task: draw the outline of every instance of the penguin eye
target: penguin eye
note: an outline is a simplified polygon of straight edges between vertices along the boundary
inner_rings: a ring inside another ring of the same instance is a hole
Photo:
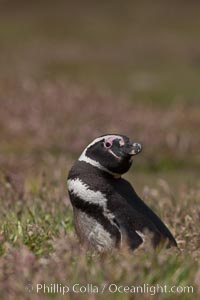
[[[107,142],[104,143],[105,148],[111,148],[112,144],[112,143],[107,141]]]

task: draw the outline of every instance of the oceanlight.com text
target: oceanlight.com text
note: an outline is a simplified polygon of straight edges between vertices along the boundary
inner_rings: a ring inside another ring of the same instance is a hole
[[[84,284],[76,283],[71,285],[59,283],[52,283],[48,284],[42,283],[37,283],[34,287],[30,282],[25,285],[26,290],[30,293],[45,294],[60,294],[64,295],[70,293],[83,294],[90,293],[88,294],[108,293],[113,294],[117,293],[124,294],[150,294],[148,295],[165,294],[169,293],[172,294],[190,294],[194,293],[194,286],[180,286],[172,285],[174,286],[156,284],[154,285],[145,284],[139,285],[122,285],[114,283],[105,283],[100,285],[92,284],[93,283]]]

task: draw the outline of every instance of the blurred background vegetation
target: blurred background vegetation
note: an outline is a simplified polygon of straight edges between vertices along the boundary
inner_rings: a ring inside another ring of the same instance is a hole
[[[0,204],[0,252],[2,256],[1,287],[6,298],[15,299],[16,295],[24,298],[24,286],[20,282],[29,281],[38,282],[41,278],[48,281],[76,280],[80,279],[103,281],[113,279],[106,268],[102,274],[100,269],[112,261],[92,261],[79,252],[74,240],[65,245],[72,228],[71,209],[66,189],[66,178],[69,169],[84,147],[97,136],[106,133],[122,133],[143,144],[143,152],[136,159],[128,177],[134,184],[135,188],[169,225],[185,252],[183,256],[176,259],[168,255],[158,260],[154,257],[139,257],[138,262],[129,257],[124,268],[120,256],[112,266],[113,272],[119,275],[118,282],[129,282],[130,274],[141,268],[140,277],[132,276],[132,283],[145,282],[155,283],[161,278],[163,282],[185,284],[194,284],[199,276],[199,267],[195,262],[199,255],[199,202],[200,185],[199,178],[200,156],[200,15],[200,2],[196,1],[110,1],[18,1],[0,0]],[[66,276],[65,269],[76,256],[82,256],[81,265],[73,265]],[[163,259],[170,268],[160,274]],[[57,258],[63,267],[54,274]],[[13,288],[12,283],[17,278],[19,282]],[[93,268],[93,276],[89,277],[90,268]],[[147,273],[154,269],[152,277]],[[16,256],[20,264],[15,265]],[[28,267],[23,266],[25,260]],[[75,267],[78,271],[74,276]],[[147,262],[152,259],[152,265]],[[133,266],[130,271],[128,265]]]
[[[103,1],[99,2],[87,1],[59,1],[55,5],[55,1],[22,1],[14,2],[1,0],[0,21],[0,36],[1,54],[0,58],[1,118],[0,128],[6,152],[8,147],[11,152],[15,151],[19,154],[24,150],[27,155],[26,147],[19,141],[26,132],[25,142],[31,144],[32,136],[28,131],[35,131],[35,139],[41,139],[41,132],[53,122],[56,128],[60,126],[63,134],[67,136],[66,127],[70,127],[71,141],[60,137],[58,132],[45,133],[55,139],[50,150],[59,154],[61,150],[67,155],[66,151],[70,150],[77,155],[85,144],[96,135],[111,131],[130,134],[145,143],[145,150],[142,160],[152,151],[156,152],[144,163],[147,168],[178,168],[182,166],[199,167],[200,160],[199,151],[199,105],[200,91],[199,86],[200,66],[199,5],[198,1],[186,2],[175,1],[171,4],[159,0],[153,4],[148,1],[126,1]],[[7,143],[8,137],[14,132],[15,143]],[[70,144],[77,143],[82,140],[78,149],[70,149]],[[40,121],[36,119],[36,114],[42,114]],[[53,106],[59,105],[60,110],[56,106],[57,116]],[[42,144],[41,155],[45,152]],[[86,133],[90,128],[94,133]],[[37,148],[37,155],[41,151]]]

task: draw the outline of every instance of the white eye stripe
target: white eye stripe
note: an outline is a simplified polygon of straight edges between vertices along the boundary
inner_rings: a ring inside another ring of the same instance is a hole
[[[105,144],[108,143],[111,145],[112,145],[114,140],[117,139],[119,140],[120,146],[123,145],[124,145],[124,141],[122,137],[116,135],[112,135],[110,136],[106,136],[105,140]]]
[[[85,151],[93,145],[98,142],[102,140],[103,141],[106,137],[106,141],[105,142],[110,139],[112,140],[116,138],[120,139],[120,144],[122,140],[123,141],[122,137],[118,135],[107,135],[99,137],[94,140],[86,147],[84,151]]]
[[[97,138],[88,145],[84,150],[80,156],[78,160],[81,161],[83,161],[98,168],[99,169],[108,173],[112,175],[117,178],[122,177],[119,174],[115,173],[114,173],[110,171],[106,168],[102,166],[99,162],[95,160],[90,158],[86,155],[87,149],[91,147],[93,145],[99,142],[99,141],[103,141],[106,138],[116,138],[123,139],[120,136],[116,135],[107,135]],[[111,153],[118,158],[113,152]]]

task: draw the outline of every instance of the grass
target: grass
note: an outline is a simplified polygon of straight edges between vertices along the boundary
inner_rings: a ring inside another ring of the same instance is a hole
[[[140,299],[151,299],[156,287],[160,287],[155,299],[192,299],[198,297],[200,269],[199,230],[199,197],[200,193],[199,176],[200,158],[199,153],[200,141],[198,129],[200,125],[199,100],[200,96],[199,81],[199,3],[188,4],[175,2],[171,5],[141,1],[137,4],[129,1],[121,6],[121,1],[94,3],[89,1],[73,3],[60,2],[56,7],[54,1],[28,2],[21,1],[16,4],[3,3],[0,12],[0,41],[1,45],[0,68],[0,275],[0,290],[2,299],[93,299],[137,299],[138,295],[130,292],[109,292],[110,284],[126,287],[141,286],[151,287],[150,293],[140,293]],[[122,133],[143,144],[143,152],[135,159],[132,169],[126,176],[146,202],[157,212],[175,235],[181,251],[159,249],[155,252],[145,249],[132,253],[115,251],[103,256],[87,252],[81,247],[74,233],[72,211],[66,188],[66,178],[70,168],[88,142],[99,135],[113,132]],[[47,293],[42,289],[37,292],[37,284],[45,284],[49,287],[55,283],[72,288],[75,283],[85,286],[90,283],[99,288],[99,293],[69,293],[65,295],[54,291]],[[193,292],[162,293],[161,289],[165,284],[169,290],[173,286],[193,286]],[[101,293],[104,284],[105,292]]]
[[[22,196],[14,187],[9,178],[2,179],[1,186],[6,194],[8,202],[4,203],[4,207],[1,211],[1,265],[4,271],[1,275],[1,279],[7,283],[3,290],[3,295],[12,292],[21,297],[29,297],[25,292],[25,287],[30,281],[34,289],[30,297],[34,299],[46,296],[51,298],[52,294],[36,293],[37,284],[47,284],[56,283],[73,286],[73,284],[78,283],[85,285],[92,283],[100,288],[103,283],[130,286],[134,285],[163,286],[193,286],[195,295],[198,289],[198,266],[199,252],[198,245],[199,241],[198,232],[198,202],[199,190],[193,184],[193,188],[187,186],[171,189],[166,181],[161,179],[152,187],[147,185],[143,190],[143,196],[173,230],[182,251],[178,252],[173,249],[165,250],[160,250],[156,252],[140,250],[133,255],[127,252],[119,253],[115,251],[103,257],[85,252],[80,246],[73,232],[71,209],[59,196],[59,186],[60,178],[56,180],[47,186],[48,177],[42,176],[30,179],[24,184],[26,192]],[[114,294],[106,292],[102,299],[107,297],[114,298],[121,298],[120,293]],[[190,299],[193,295],[185,293],[180,295],[181,299]],[[169,295],[159,294],[158,299],[166,299]],[[124,299],[130,299],[130,294],[123,294]],[[55,293],[53,298],[60,299],[61,295]],[[12,203],[12,210],[7,209]],[[176,293],[172,299],[179,297]],[[149,297],[144,294],[144,299]]]

